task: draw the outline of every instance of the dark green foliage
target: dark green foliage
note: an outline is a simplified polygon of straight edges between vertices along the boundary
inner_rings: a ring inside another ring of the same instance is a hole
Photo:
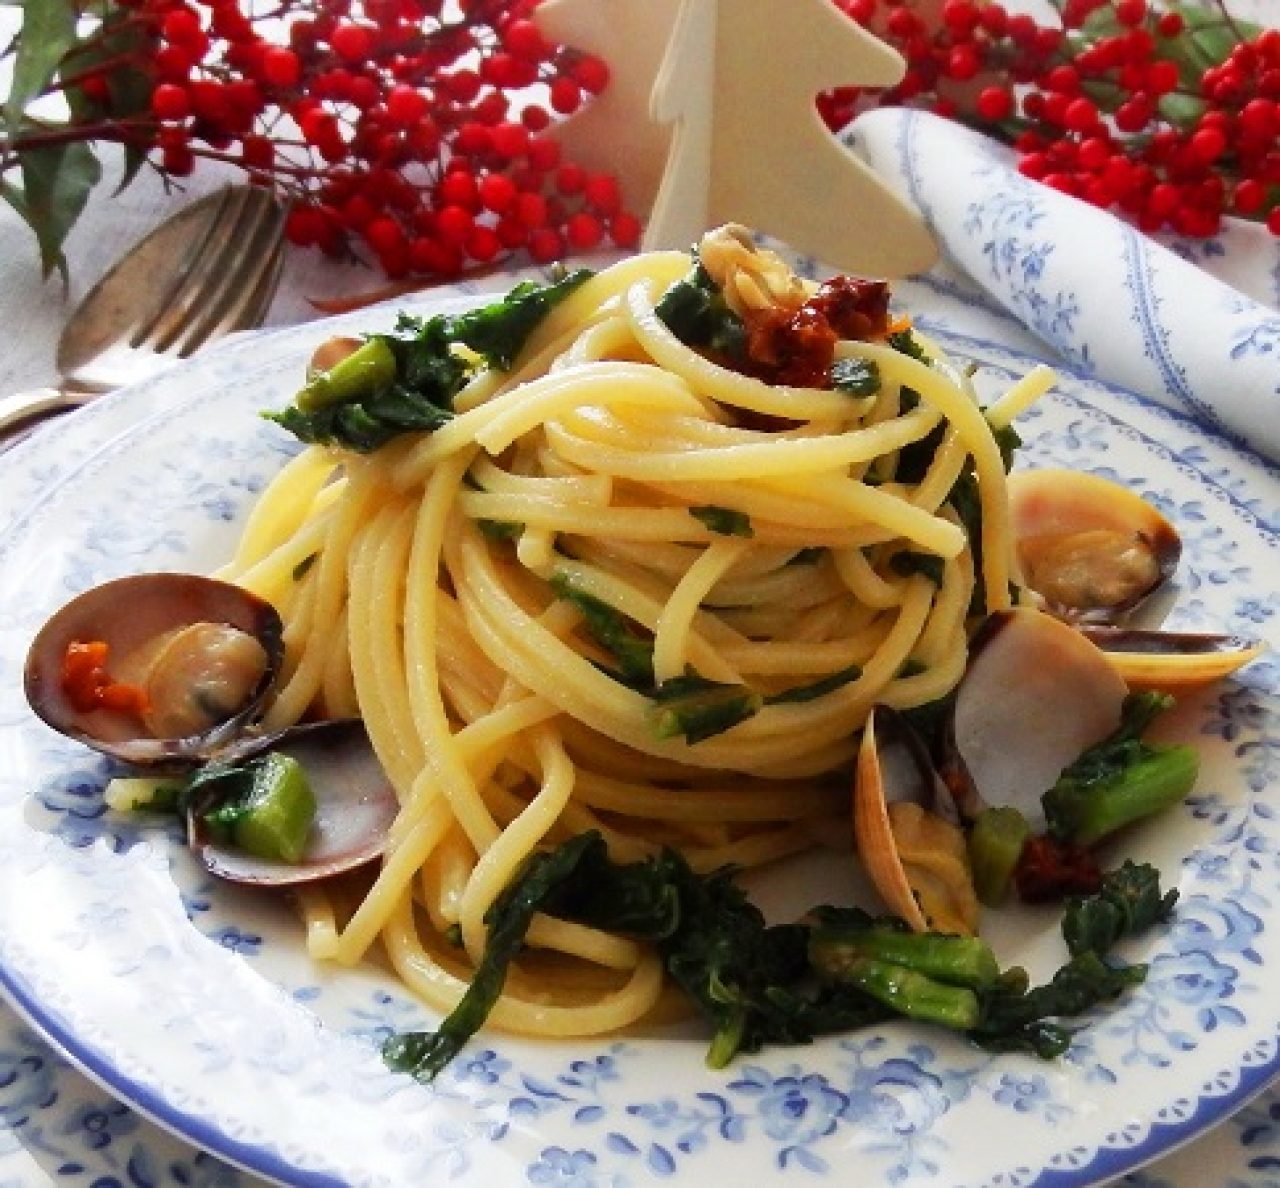
[[[594,274],[589,270],[579,268],[547,286],[529,280],[516,286],[501,301],[453,317],[451,331],[454,339],[482,356],[489,367],[508,371],[530,336],[552,308],[579,287]]]
[[[657,316],[680,341],[692,348],[709,351],[736,361],[745,355],[747,334],[745,324],[730,308],[704,267],[699,262],[686,277],[669,288],[654,308]]]
[[[1171,916],[1179,896],[1177,889],[1161,893],[1159,872],[1150,865],[1126,861],[1119,869],[1105,874],[1099,892],[1085,897],[1073,898],[1068,901],[1062,922],[1063,935],[1070,953],[1074,956],[1091,951],[1103,956],[1122,938],[1140,933]]]
[[[832,388],[855,397],[864,397],[873,395],[881,389],[881,379],[878,365],[875,362],[853,357],[834,360],[829,370],[828,376]]]
[[[433,1078],[483,1022],[537,911],[655,944],[667,972],[712,1026],[707,1063],[721,1068],[739,1052],[752,1052],[767,1044],[807,1043],[819,1035],[847,1031],[899,1016],[933,1022],[961,1032],[990,1049],[1031,1051],[1048,1059],[1069,1046],[1071,1032],[1053,1020],[1081,1014],[1143,980],[1146,967],[1111,968],[1092,951],[1074,957],[1047,985],[1031,989],[1022,969],[1000,970],[988,945],[977,938],[911,933],[902,921],[852,908],[816,907],[798,924],[769,925],[726,870],[700,876],[673,850],[629,865],[612,862],[601,834],[590,831],[534,858],[488,912],[489,945],[469,991],[437,1031],[394,1037],[382,1050],[389,1065],[426,1081]],[[1135,929],[1150,913],[1145,889],[1131,913]],[[1120,871],[1116,894],[1130,898],[1131,872]]]

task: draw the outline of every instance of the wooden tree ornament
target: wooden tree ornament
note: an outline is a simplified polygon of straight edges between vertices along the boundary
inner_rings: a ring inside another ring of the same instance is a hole
[[[825,128],[813,102],[820,91],[842,85],[890,86],[902,76],[902,58],[825,0],[602,0],[545,0],[536,13],[547,35],[594,52],[610,63],[613,78],[602,96],[562,125],[558,133],[576,160],[620,173],[630,207],[649,216],[643,246],[685,248],[711,226],[733,220],[766,232],[838,269],[887,276],[902,276],[929,268],[938,251],[922,220]]]

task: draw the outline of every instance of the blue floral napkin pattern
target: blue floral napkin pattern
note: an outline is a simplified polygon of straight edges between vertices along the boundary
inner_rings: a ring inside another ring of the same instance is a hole
[[[1063,361],[1080,372],[1122,386],[1192,415],[1231,439],[1273,459],[1280,459],[1280,248],[1262,227],[1234,225],[1211,241],[1154,240],[1107,213],[1021,176],[1008,149],[952,122],[921,112],[885,108],[862,116],[848,133],[852,143],[881,175],[897,185],[923,213],[944,251],[944,268],[1014,316]]]

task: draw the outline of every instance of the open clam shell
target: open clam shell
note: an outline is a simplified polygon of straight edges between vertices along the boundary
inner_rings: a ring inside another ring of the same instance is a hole
[[[944,740],[940,771],[966,817],[973,818],[982,807],[1008,805],[1018,809],[1036,832],[1043,832],[1045,822],[1040,797],[1082,752],[1114,731],[1120,722],[1127,687],[1105,655],[1076,629],[1034,608],[1019,608],[990,615],[971,643],[969,666],[957,689]]]
[[[971,935],[977,927],[978,905],[964,839],[946,789],[937,776],[922,745],[899,714],[881,705],[868,717],[856,765],[854,791],[854,832],[857,853],[869,878],[888,908],[917,932],[932,930]]]
[[[25,668],[25,692],[34,711],[55,730],[128,763],[140,766],[185,766],[206,758],[235,736],[258,714],[277,677],[284,655],[281,618],[270,604],[235,585],[193,575],[159,572],[123,578],[97,586],[69,602],[46,623],[32,642]],[[148,696],[148,710],[144,717],[100,706],[79,709],[63,678],[69,647],[92,642],[107,644],[111,680],[141,688]]]
[[[1135,691],[1159,690],[1176,694],[1185,693],[1225,678],[1263,653],[1266,644],[1232,635],[1205,633],[1175,632],[1103,626],[1081,626],[1081,633],[1101,650],[1128,688]]]
[[[267,860],[218,843],[211,838],[201,816],[212,806],[206,802],[193,802],[188,811],[189,842],[197,857],[213,875],[229,881],[259,886],[294,886],[333,877],[370,863],[383,855],[390,828],[399,809],[398,800],[378,761],[363,724],[357,719],[345,719],[300,725],[277,735],[244,740],[234,747],[234,757],[241,761],[269,751],[284,753],[298,761],[307,773],[316,802],[316,812],[301,861],[294,863]]]
[[[1108,623],[1120,621],[1174,575],[1181,553],[1181,540],[1175,528],[1157,509],[1128,488],[1096,475],[1063,468],[1018,472],[1010,476],[1008,486],[1011,520],[1018,562],[1024,583],[1041,597],[1050,612],[1072,620]]]

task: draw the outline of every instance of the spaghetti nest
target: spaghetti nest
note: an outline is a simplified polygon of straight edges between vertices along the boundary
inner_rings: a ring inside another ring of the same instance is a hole
[[[309,943],[315,955],[355,963],[378,939],[406,985],[439,1011],[453,1008],[486,947],[486,912],[537,848],[595,829],[621,862],[675,846],[696,871],[758,865],[812,846],[847,809],[848,774],[860,730],[873,704],[913,707],[940,698],[959,681],[966,659],[965,622],[976,596],[991,610],[1009,605],[1010,550],[998,426],[1046,385],[1032,376],[984,417],[968,379],[919,336],[874,318],[865,336],[832,341],[829,376],[807,386],[775,381],[786,372],[767,353],[810,342],[816,291],[739,237],[706,239],[699,260],[682,253],[643,254],[590,278],[544,314],[507,371],[477,367],[434,432],[405,434],[369,453],[313,445],[287,466],[257,506],[227,576],[276,603],[286,621],[287,674],[264,725],[283,728],[309,713],[361,716],[402,806],[382,867],[367,895],[342,906],[326,890],[305,893]],[[658,959],[637,942],[541,915],[490,1019],[507,1030],[562,1036],[600,1033],[643,1019],[659,1002],[663,979]],[[746,365],[672,327],[671,308],[692,269],[704,292],[749,339]]]

